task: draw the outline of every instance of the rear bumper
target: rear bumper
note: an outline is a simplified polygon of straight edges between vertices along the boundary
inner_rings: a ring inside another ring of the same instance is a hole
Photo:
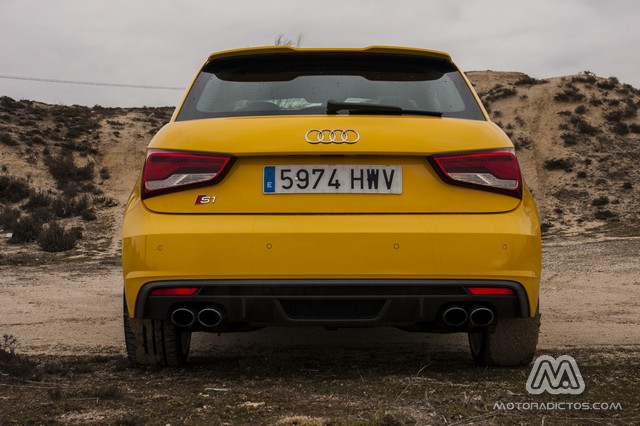
[[[251,215],[178,215],[152,213],[136,200],[128,206],[123,226],[123,269],[126,300],[133,317],[161,317],[172,301],[149,301],[149,288],[193,282],[203,289],[197,300],[180,300],[186,302],[220,304],[234,318],[258,326],[275,323],[305,322],[303,318],[292,318],[286,308],[296,304],[281,301],[303,296],[310,300],[338,299],[351,300],[353,295],[323,294],[309,298],[304,293],[264,298],[264,289],[292,286],[315,288],[329,283],[336,290],[361,286],[399,286],[398,294],[388,295],[377,293],[382,287],[371,288],[371,293],[357,300],[384,300],[383,306],[374,318],[366,318],[366,323],[390,324],[429,321],[437,315],[438,307],[448,301],[494,303],[499,315],[508,316],[535,315],[539,293],[541,254],[539,225],[536,208],[527,193],[519,206],[513,211],[493,214],[429,214]],[[501,286],[515,284],[519,289],[512,306],[501,307],[505,296],[492,296],[498,301],[474,299],[467,294],[404,294],[416,285],[440,287],[444,283],[462,283],[470,281],[477,283],[498,282]],[[218,289],[251,288],[259,292],[240,295],[211,294]],[[412,313],[404,316],[394,314],[399,310]],[[361,324],[363,318],[356,318],[350,323]]]
[[[447,307],[458,306],[468,311],[480,306],[487,307],[495,313],[497,319],[503,318],[524,317],[529,315],[529,304],[525,288],[517,282],[505,281],[448,280],[197,280],[193,281],[166,281],[147,283],[140,292],[136,304],[136,315],[141,318],[168,319],[176,309],[188,309],[196,314],[204,308],[213,308],[222,314],[222,322],[214,328],[203,327],[196,322],[190,328],[197,330],[220,332],[280,325],[367,326],[379,325],[412,327],[434,331],[455,331],[468,328],[467,322],[459,327],[447,326],[442,319],[442,313]],[[189,296],[151,296],[153,290],[168,287],[196,287],[198,292]],[[472,295],[466,287],[499,287],[513,289],[513,295]]]

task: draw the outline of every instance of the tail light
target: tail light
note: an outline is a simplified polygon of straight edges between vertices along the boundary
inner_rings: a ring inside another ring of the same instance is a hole
[[[165,151],[155,151],[151,150],[148,155],[144,166],[142,184],[142,198],[148,198],[165,193],[172,192],[198,186],[211,185],[220,181],[231,167],[234,158],[226,155],[211,155]]]
[[[511,149],[502,151],[491,151],[475,153],[448,155],[436,155],[428,158],[442,179],[451,184],[495,192],[522,199],[522,186],[520,172],[517,160]]]
[[[502,287],[467,287],[467,289],[471,294],[476,295],[514,295],[515,293],[513,289]]]
[[[200,289],[196,287],[171,287],[169,288],[159,288],[153,289],[150,293],[151,296],[190,296],[196,293]]]

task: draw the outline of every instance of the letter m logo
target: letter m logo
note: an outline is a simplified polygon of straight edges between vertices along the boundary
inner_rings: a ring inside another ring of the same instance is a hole
[[[541,394],[546,391],[551,394],[581,394],[585,389],[585,384],[580,372],[577,364],[574,358],[567,355],[563,355],[557,358],[546,355],[542,355],[537,358],[534,364],[526,384],[526,388],[529,393],[534,395]]]

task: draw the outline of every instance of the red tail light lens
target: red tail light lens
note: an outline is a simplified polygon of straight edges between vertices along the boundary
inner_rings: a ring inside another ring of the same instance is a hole
[[[430,161],[442,179],[451,184],[485,190],[500,193],[518,198],[522,197],[521,177],[517,160],[513,152],[509,150],[503,151],[492,151],[476,153],[449,155],[438,155],[430,157]]]
[[[512,295],[516,293],[510,288],[499,287],[467,287],[467,289],[471,294],[476,295]]]
[[[194,294],[198,291],[198,288],[193,288],[179,287],[173,288],[157,288],[151,291],[150,296],[190,296]]]
[[[191,187],[201,186],[214,184],[221,180],[230,168],[234,157],[223,155],[209,155],[163,151],[150,151],[147,157],[143,171],[142,194],[143,199],[169,192],[177,191]]]

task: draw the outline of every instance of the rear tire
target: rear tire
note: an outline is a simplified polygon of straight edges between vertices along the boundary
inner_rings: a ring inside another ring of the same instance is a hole
[[[153,365],[167,367],[179,367],[185,364],[188,356],[191,338],[191,332],[183,331],[168,321],[161,320],[130,318],[125,300],[123,317],[125,340],[128,358],[131,363],[137,365]]]
[[[537,346],[540,324],[539,305],[535,316],[527,318],[511,318],[499,320],[496,325],[494,332],[490,332],[487,328],[477,331],[468,332],[471,354],[476,365],[483,366],[501,366],[505,367],[524,366],[528,365],[532,362]]]

